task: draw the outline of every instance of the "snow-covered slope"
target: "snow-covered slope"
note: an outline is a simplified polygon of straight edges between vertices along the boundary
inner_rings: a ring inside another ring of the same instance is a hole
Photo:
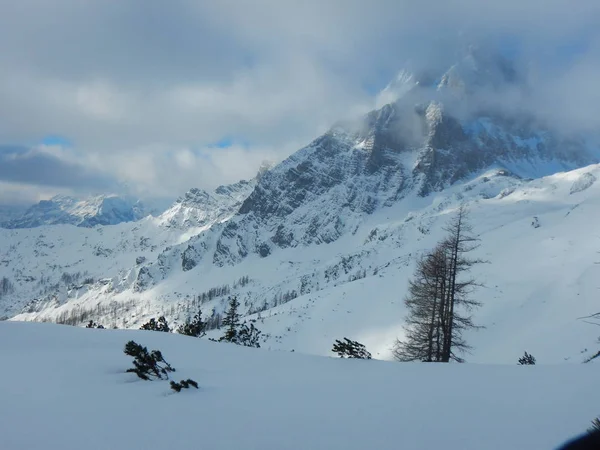
[[[8,369],[0,374],[0,422],[2,426],[2,447],[10,450],[73,449],[154,449],[198,447],[214,450],[307,450],[421,449],[500,450],[510,449],[553,450],[569,438],[584,432],[598,412],[598,365],[516,366],[442,365],[332,359],[238,347],[164,333],[136,331],[90,330],[46,324],[29,324],[1,322],[2,362]],[[194,378],[201,388],[174,393],[166,381],[143,381],[124,371],[133,365],[131,358],[123,354],[123,347],[130,338],[151,349],[158,349],[175,369],[174,380]]]
[[[240,295],[245,313],[260,321],[268,347],[327,354],[334,339],[345,335],[365,342],[376,356],[387,359],[392,341],[402,335],[403,299],[416,257],[443,237],[442,229],[461,202],[468,204],[474,228],[483,241],[478,255],[490,261],[475,273],[487,285],[476,294],[485,305],[475,316],[487,328],[469,337],[476,350],[469,360],[487,362],[513,362],[526,349],[547,363],[584,357],[597,331],[576,318],[595,312],[594,294],[599,277],[595,246],[600,198],[598,151],[582,139],[546,128],[525,113],[511,114],[487,104],[477,110],[472,104],[483,92],[517,80],[504,64],[473,52],[445,72],[424,82],[405,74],[396,80],[406,89],[389,88],[401,96],[358,120],[336,124],[331,130],[256,179],[217,189],[213,194],[193,189],[160,217],[130,224],[74,232],[73,227],[10,231],[0,230],[0,277],[6,277],[14,287],[0,295],[5,314],[19,320],[50,320],[79,325],[92,317],[111,327],[137,327],[151,316],[161,314],[178,324],[201,305],[206,315],[222,313],[228,294]]]
[[[17,218],[21,217],[28,207],[25,205],[0,205],[0,224],[13,220]]]
[[[531,181],[520,180],[497,170],[480,174],[441,193],[422,197],[415,193],[370,215],[351,232],[330,243],[280,249],[267,257],[249,255],[236,265],[214,265],[210,259],[201,259],[198,266],[186,268],[184,262],[192,241],[202,241],[216,232],[209,230],[165,251],[146,252],[148,264],[116,272],[110,282],[99,282],[82,291],[64,289],[64,297],[52,303],[37,303],[15,318],[27,320],[55,320],[82,323],[91,318],[102,321],[106,326],[137,327],[149,317],[164,313],[171,321],[180,322],[200,304],[206,314],[224,310],[227,292],[238,294],[245,308],[266,335],[265,348],[294,350],[328,355],[334,339],[346,336],[363,341],[377,358],[389,358],[392,341],[401,336],[404,311],[402,300],[417,255],[434,245],[443,235],[442,228],[462,201],[468,205],[475,230],[482,240],[478,255],[490,261],[473,272],[486,286],[475,293],[485,306],[475,313],[476,322],[487,327],[468,336],[475,349],[468,361],[513,363],[526,349],[543,362],[580,361],[595,350],[597,328],[577,319],[597,311],[596,293],[600,285],[597,223],[600,218],[600,166],[594,166]],[[12,252],[21,260],[32,261],[31,252],[41,250],[20,245]],[[230,289],[212,297],[202,294],[227,284]],[[141,289],[140,280],[145,274],[150,282]],[[42,270],[41,266],[23,274],[34,274]],[[0,267],[5,274],[14,262]],[[239,283],[243,276],[249,276],[250,283]],[[114,236],[106,240],[121,245]],[[93,257],[90,261],[111,259]]]
[[[112,293],[115,287],[135,280],[136,269],[148,261],[156,260],[158,255],[176,245],[187,242],[191,237],[232,216],[250,192],[263,171],[255,179],[218,187],[214,192],[210,193],[194,188],[158,217],[149,216],[136,222],[122,222],[109,227],[86,227],[61,224],[28,228],[0,229],[0,279],[6,279],[8,288],[0,289],[0,317],[8,317],[22,311],[34,312],[56,307],[70,300],[85,297],[86,293],[100,289],[106,293]],[[80,217],[73,213],[70,217]]]
[[[94,286],[108,286],[121,281],[122,270],[153,258],[163,249],[174,243],[182,242],[189,238],[189,231],[170,230],[159,227],[156,223],[157,219],[149,217],[135,223],[122,223],[114,226],[89,228],[59,225],[22,229],[0,229],[0,257],[1,277],[8,279],[12,288],[0,294],[0,316],[9,316],[25,307],[26,311],[63,304],[69,298],[78,298]]]
[[[62,195],[58,195],[48,200],[43,200],[27,209],[23,214],[0,223],[0,227],[12,229],[23,228],[32,228],[47,225],[70,224],[82,227],[93,227],[97,225],[114,225],[124,222],[130,222],[139,220],[149,215],[157,215],[164,211],[162,207],[152,204],[146,206],[141,200],[128,197],[123,197],[115,195],[98,195],[85,198],[76,198]]]

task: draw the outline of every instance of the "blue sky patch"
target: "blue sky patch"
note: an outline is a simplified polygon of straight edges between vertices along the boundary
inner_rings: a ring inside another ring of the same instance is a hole
[[[249,141],[243,138],[234,136],[225,136],[220,139],[214,142],[208,144],[207,147],[212,148],[217,148],[222,149],[229,148],[235,146],[241,146],[247,148],[251,145]]]
[[[67,138],[63,136],[59,135],[47,135],[39,142],[43,145],[51,146],[72,147],[72,142]]]

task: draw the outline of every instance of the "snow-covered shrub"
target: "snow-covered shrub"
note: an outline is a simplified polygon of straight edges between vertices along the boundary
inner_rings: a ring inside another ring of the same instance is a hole
[[[342,358],[365,359],[371,359],[371,354],[367,351],[365,346],[357,341],[353,341],[347,338],[344,338],[344,342],[337,340],[335,342],[332,351],[338,354]]]
[[[535,357],[534,357],[526,352],[525,351],[524,356],[523,356],[518,360],[518,364],[521,365],[535,365],[536,361]]]
[[[165,332],[169,332],[171,331],[166,319],[164,316],[160,316],[157,322],[155,318],[151,318],[150,321],[140,327],[141,330],[145,330]]]
[[[244,346],[251,347],[260,348],[260,343],[259,343],[261,332],[251,323],[249,327],[245,322],[238,328],[236,337],[231,342]]]
[[[198,337],[202,337],[206,334],[205,332],[206,326],[206,322],[202,320],[202,313],[200,309],[192,320],[187,322],[179,327],[177,331],[179,333],[187,336]]]
[[[147,348],[133,341],[126,342],[124,353],[134,358],[134,367],[127,370],[128,373],[135,373],[140,378],[144,380],[161,379],[168,379],[168,373],[176,371],[164,358],[159,350],[153,350],[149,353]]]
[[[170,385],[173,390],[177,392],[180,392],[182,388],[188,389],[191,386],[196,387],[194,388],[198,389],[198,383],[195,381],[191,379],[186,379],[188,380],[182,380],[178,383],[173,381],[170,381]]]

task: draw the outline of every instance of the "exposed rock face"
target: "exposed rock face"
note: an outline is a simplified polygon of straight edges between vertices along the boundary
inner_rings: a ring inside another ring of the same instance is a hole
[[[440,190],[457,181],[491,166],[498,166],[514,176],[533,177],[571,169],[596,162],[595,156],[586,150],[583,142],[563,139],[550,131],[535,128],[532,122],[516,122],[500,116],[476,116],[467,121],[462,121],[445,112],[442,104],[431,102],[425,106],[418,105],[409,113],[403,104],[392,104],[370,114],[365,118],[366,126],[358,131],[336,127],[288,159],[268,173],[242,205],[237,216],[227,223],[220,237],[214,259],[215,264],[235,263],[251,252],[269,256],[272,247],[284,248],[317,243],[330,243],[352,229],[362,217],[393,203],[415,188],[420,196]],[[397,131],[407,119],[418,124],[423,133],[418,143]]]
[[[519,82],[517,74],[505,60],[472,51],[463,59],[439,76],[418,77],[404,72],[387,91],[387,96],[397,95],[393,101],[357,120],[338,123],[327,132],[255,180],[250,193],[237,203],[228,203],[227,207],[238,208],[228,221],[212,227],[209,232],[185,244],[186,248],[170,250],[185,254],[184,267],[193,269],[204,257],[219,266],[236,264],[251,254],[266,258],[278,249],[331,243],[347,233],[351,233],[374,212],[390,206],[407,195],[425,196],[492,166],[510,177],[534,178],[598,162],[598,150],[588,148],[582,139],[562,136],[557,130],[549,129],[524,112],[507,111],[487,100],[507,86],[516,90]],[[207,206],[215,195],[231,196],[229,188],[219,188],[215,194],[197,194]],[[212,205],[206,209],[220,210]]]

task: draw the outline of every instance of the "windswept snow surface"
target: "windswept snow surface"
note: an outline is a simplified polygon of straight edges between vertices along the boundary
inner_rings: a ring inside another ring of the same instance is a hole
[[[504,450],[508,449],[553,450],[568,438],[583,432],[598,413],[600,394],[596,388],[599,372],[597,364],[575,364],[524,366],[393,363],[380,361],[344,360],[247,348],[159,332],[115,330],[93,330],[50,324],[0,322],[0,355],[3,365],[0,387],[0,447],[7,450],[132,449],[204,448],[212,450],[340,450],[393,449]],[[176,370],[173,379],[193,378],[201,388],[174,394],[166,381],[143,381],[124,371],[131,366],[131,358],[122,353],[125,342],[131,339],[151,349],[159,349]]]

